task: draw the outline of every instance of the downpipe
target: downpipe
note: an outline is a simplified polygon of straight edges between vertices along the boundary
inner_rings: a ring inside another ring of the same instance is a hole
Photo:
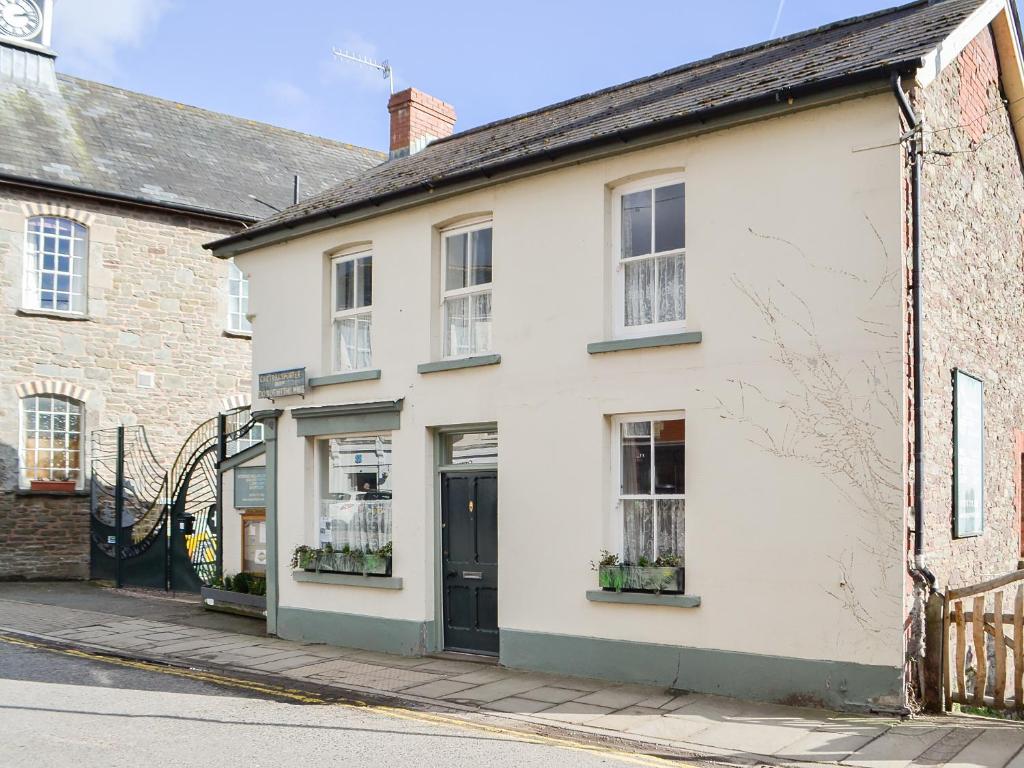
[[[911,272],[912,296],[913,402],[914,442],[914,481],[913,485],[914,517],[914,560],[911,574],[917,579],[923,579],[930,591],[935,591],[937,579],[927,566],[924,553],[925,548],[923,503],[924,495],[922,378],[923,374],[923,349],[921,327],[922,288],[921,284],[922,264],[921,252],[922,232],[921,212],[922,188],[922,170],[921,123],[903,89],[900,75],[894,73],[892,77],[893,89],[901,109],[910,127],[909,136],[909,149],[912,163],[911,196],[912,260]]]
[[[912,386],[914,437],[914,468],[913,491],[914,524],[913,565],[908,570],[920,590],[915,600],[921,603],[915,607],[915,620],[920,622],[917,633],[918,645],[907,657],[916,660],[918,690],[924,695],[925,689],[926,608],[930,596],[938,591],[936,575],[928,568],[925,556],[923,386],[923,347],[921,325],[922,304],[922,205],[923,143],[922,122],[913,108],[903,88],[900,74],[892,73],[893,92],[910,129],[903,138],[909,138],[908,148],[911,162],[911,232],[912,246],[911,283],[913,378]]]

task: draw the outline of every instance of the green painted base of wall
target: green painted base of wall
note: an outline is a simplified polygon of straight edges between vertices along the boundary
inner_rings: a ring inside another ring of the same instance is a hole
[[[809,660],[733,652],[502,629],[500,635],[501,663],[509,667],[637,683],[661,685],[674,689],[798,705],[818,706],[835,709],[865,709],[872,702],[881,702],[889,706],[898,706],[902,699],[902,672],[901,668],[852,663]]]
[[[277,613],[277,635],[284,639],[307,642],[312,642],[410,656],[422,655],[433,650],[432,644],[434,635],[433,622],[418,622],[361,615],[310,610],[279,606]]]

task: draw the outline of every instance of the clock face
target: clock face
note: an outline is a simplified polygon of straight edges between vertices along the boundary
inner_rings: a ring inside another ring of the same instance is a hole
[[[0,0],[0,35],[25,40],[32,39],[38,35],[42,26],[42,12],[35,0]]]

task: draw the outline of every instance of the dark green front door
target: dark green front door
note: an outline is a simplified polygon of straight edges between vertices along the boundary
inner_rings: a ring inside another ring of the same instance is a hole
[[[442,567],[444,614],[444,640],[446,650],[498,655],[499,646],[497,606],[497,477],[494,471],[487,472],[445,473],[442,479]]]

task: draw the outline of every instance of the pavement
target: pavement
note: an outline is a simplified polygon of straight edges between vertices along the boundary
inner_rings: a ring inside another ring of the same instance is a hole
[[[1024,768],[1024,723],[961,715],[907,720],[804,709],[597,680],[510,670],[490,663],[447,657],[409,658],[353,649],[287,641],[265,635],[255,619],[206,613],[194,597],[184,601],[104,589],[88,584],[0,584],[0,636],[17,636],[130,658],[243,675],[249,680],[277,680],[358,697],[452,720],[532,733],[565,734],[577,740],[619,744],[630,751],[736,765],[781,765],[836,764],[866,768],[949,766],[956,768]]]
[[[365,707],[359,708],[328,701],[307,701],[312,706],[295,706],[295,701],[206,679],[205,675],[188,672],[173,674],[137,662],[116,664],[78,652],[62,652],[19,640],[0,642],[0,767],[92,768],[209,765],[224,768],[262,766],[418,766],[422,768],[538,768],[555,765],[571,768],[595,768],[612,764],[658,764],[652,760],[602,748],[580,749],[551,740],[509,732],[488,731]]]

